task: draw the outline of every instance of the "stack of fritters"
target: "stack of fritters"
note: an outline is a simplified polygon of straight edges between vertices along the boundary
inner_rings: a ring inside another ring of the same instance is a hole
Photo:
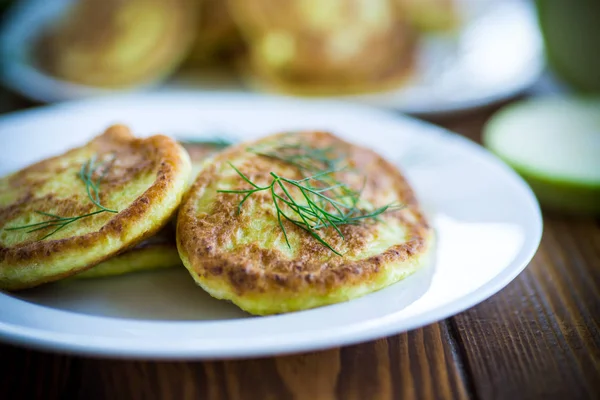
[[[114,126],[84,146],[35,164],[0,179],[0,289],[24,289],[68,277],[93,278],[141,270],[184,265],[198,284],[215,298],[230,300],[252,314],[271,314],[311,308],[348,300],[378,290],[402,279],[422,266],[431,247],[431,231],[408,184],[397,169],[372,151],[343,141],[329,133],[309,132],[278,134],[250,143],[241,143],[222,149],[222,145],[207,143],[184,143],[186,149],[172,139],[159,135],[144,139],[135,139],[125,126]]]
[[[181,65],[185,65],[186,75],[212,70],[216,64],[219,71],[237,69],[249,85],[264,90],[306,95],[341,95],[394,89],[407,80],[417,66],[415,60],[419,40],[431,32],[449,32],[459,24],[454,0],[152,0],[78,0],[67,12],[42,30],[34,54],[39,65],[48,72],[61,79],[95,87],[123,88],[159,82]]]

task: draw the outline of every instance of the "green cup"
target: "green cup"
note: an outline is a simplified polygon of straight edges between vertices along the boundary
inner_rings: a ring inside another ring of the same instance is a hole
[[[539,22],[544,40],[548,62],[553,72],[570,87],[576,91],[587,93],[600,93],[600,0],[536,0],[536,4]]]

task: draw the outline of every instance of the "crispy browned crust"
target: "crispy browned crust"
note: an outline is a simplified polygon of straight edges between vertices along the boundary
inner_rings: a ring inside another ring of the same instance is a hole
[[[118,254],[77,275],[79,276],[95,278],[113,275],[113,271],[105,269],[106,264],[114,265],[117,262],[122,262],[123,266],[119,270],[119,274],[123,274],[137,271],[145,269],[138,264],[133,266],[130,261],[132,257],[139,258],[149,254],[151,255],[160,252],[168,254],[177,254],[177,250],[175,238],[175,219],[174,218],[155,234],[124,250]],[[204,160],[221,149],[221,147],[208,143],[200,143],[182,142],[181,144],[188,153],[194,169],[199,168]],[[157,260],[153,257],[153,261],[147,266],[150,269],[155,269]],[[97,272],[97,269],[105,272]]]
[[[75,236],[56,239],[39,240],[46,232],[31,234],[29,239],[10,247],[0,246],[0,288],[12,290],[27,288],[66,277],[91,267],[124,249],[152,235],[163,227],[175,210],[185,189],[185,184],[190,168],[188,154],[173,140],[161,134],[144,139],[134,138],[128,128],[121,125],[114,125],[85,146],[100,157],[104,154],[114,153],[123,167],[114,166],[109,172],[102,184],[102,193],[122,190],[128,182],[142,172],[155,171],[155,181],[130,204],[115,214],[104,213],[94,217],[103,218],[101,229]],[[61,159],[75,154],[81,149],[72,149],[64,154],[38,162],[8,177],[11,188],[21,187],[20,197],[14,204],[0,204],[0,229],[4,228],[14,215],[26,211],[32,212],[39,207],[53,206],[52,211],[60,215],[78,215],[94,210],[95,206],[88,201],[81,201],[75,205],[67,199],[60,199],[53,203],[51,198],[36,198],[36,188],[44,183],[35,180],[36,172],[46,172],[50,169],[57,169]],[[23,281],[7,278],[11,273],[26,268],[33,274]],[[82,264],[78,262],[78,256],[91,250],[100,252],[95,259]],[[50,265],[67,261],[69,266],[48,275],[44,272]]]
[[[243,154],[250,145],[239,145],[228,149],[216,156],[200,174],[183,201],[178,214],[177,239],[179,251],[186,266],[193,269],[204,282],[223,282],[237,296],[259,296],[266,293],[288,295],[308,292],[325,295],[336,289],[360,284],[375,279],[387,266],[397,265],[428,250],[431,230],[419,207],[412,190],[402,175],[395,167],[371,150],[352,145],[330,134],[321,132],[304,132],[296,135],[314,145],[334,146],[341,151],[347,152],[351,164],[369,177],[362,196],[376,203],[379,192],[392,193],[406,208],[389,213],[383,218],[390,223],[402,223],[406,228],[409,241],[393,246],[378,254],[361,260],[359,255],[369,243],[376,224],[345,225],[341,228],[345,237],[344,241],[332,230],[322,234],[336,248],[344,248],[346,253],[343,257],[336,256],[306,233],[292,224],[284,222],[288,232],[297,232],[300,237],[297,253],[294,258],[289,258],[277,249],[265,249],[252,244],[245,245],[228,252],[222,249],[232,238],[238,228],[251,222],[247,218],[273,218],[267,209],[262,215],[245,216],[236,212],[241,197],[233,194],[217,193],[211,212],[199,213],[196,206],[198,198],[207,190],[215,190],[210,184],[220,180],[218,172],[229,160],[235,160]],[[246,161],[234,164],[243,173],[265,185],[269,171],[276,170],[281,165],[277,161],[254,155],[246,156]],[[278,141],[283,135],[267,137],[258,143]],[[236,183],[239,188],[249,187],[240,178]],[[244,203],[249,205],[254,201],[262,201],[251,197]]]

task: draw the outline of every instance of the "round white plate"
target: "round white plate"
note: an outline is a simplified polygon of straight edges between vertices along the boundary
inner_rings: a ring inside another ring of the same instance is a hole
[[[437,233],[436,256],[429,266],[403,281],[380,291],[349,302],[306,311],[267,317],[251,317],[229,303],[213,299],[195,285],[184,269],[141,273],[93,281],[61,282],[18,293],[0,293],[0,339],[29,346],[79,353],[110,356],[152,358],[215,358],[256,356],[313,350],[365,341],[415,328],[455,314],[491,296],[511,281],[529,262],[539,243],[542,227],[538,205],[528,186],[507,166],[476,144],[429,124],[414,119],[361,106],[321,101],[308,102],[295,99],[234,94],[132,96],[91,100],[24,111],[0,117],[0,173],[6,173],[85,142],[112,123],[121,122],[130,125],[140,136],[161,132],[179,137],[212,136],[222,133],[242,139],[249,139],[280,131],[303,129],[322,129],[331,131],[347,140],[370,147],[402,167],[421,201]]]
[[[345,97],[342,99],[418,114],[435,114],[452,112],[484,106],[518,94],[536,81],[543,67],[542,45],[534,11],[530,4],[522,0],[456,0],[464,23],[462,29],[453,36],[431,36],[424,40],[418,50],[416,74],[409,83],[400,89],[378,94]],[[26,96],[39,101],[50,102],[113,94],[115,90],[106,90],[65,82],[48,75],[36,66],[31,57],[31,44],[37,37],[41,28],[54,19],[72,0],[21,0],[7,17],[5,26],[0,35],[0,59],[4,60],[3,82],[9,87]],[[161,86],[150,84],[134,89],[167,92],[187,90],[205,91],[224,90],[246,91],[233,76],[206,71],[192,76],[183,72]]]

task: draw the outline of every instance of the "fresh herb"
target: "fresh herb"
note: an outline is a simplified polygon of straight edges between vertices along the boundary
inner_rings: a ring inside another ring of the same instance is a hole
[[[99,187],[102,181],[115,161],[115,157],[113,156],[106,162],[95,166],[96,156],[94,155],[88,162],[83,164],[79,173],[79,178],[85,183],[88,196],[93,203],[99,208],[104,211],[112,213],[117,213],[118,211],[105,208],[105,207],[100,204],[99,191]],[[100,175],[95,182],[93,179],[94,172]]]
[[[317,149],[300,143],[279,145],[266,152],[254,147],[248,150],[256,154],[285,162],[310,175],[300,179],[290,179],[272,172],[270,174],[272,180],[267,186],[261,186],[252,181],[232,164],[229,164],[236,172],[252,188],[235,190],[219,190],[217,192],[244,195],[238,206],[238,213],[241,213],[243,204],[253,193],[264,192],[269,193],[277,214],[277,219],[287,244],[291,248],[283,221],[286,220],[306,231],[321,244],[339,256],[343,255],[323,238],[317,231],[323,228],[333,228],[342,239],[345,239],[340,227],[344,225],[354,225],[369,219],[377,219],[383,213],[400,207],[391,204],[368,211],[358,207],[362,191],[357,191],[335,178],[335,174],[343,170],[349,170],[348,166],[341,166],[344,157],[336,155],[335,149],[331,147]]]
[[[344,158],[336,153],[335,147],[331,146],[320,148],[315,148],[302,143],[283,143],[272,146],[268,146],[263,150],[260,146],[247,149],[253,153],[262,156],[285,162],[301,170],[313,172],[317,170],[332,170],[338,168]]]
[[[8,231],[28,229],[25,233],[30,233],[49,228],[56,228],[41,238],[42,240],[47,238],[71,224],[79,220],[98,214],[106,212],[113,213],[118,213],[118,211],[106,208],[100,204],[100,185],[110,168],[114,162],[115,158],[113,157],[108,161],[96,165],[96,155],[83,164],[79,172],[78,176],[86,186],[86,191],[88,196],[91,201],[99,210],[73,217],[62,217],[58,215],[37,210],[34,213],[52,218],[50,220],[14,227],[4,228]],[[93,178],[94,174],[99,175],[95,181]]]
[[[249,149],[249,151],[261,156],[281,161],[295,167],[305,174],[310,175],[318,174],[321,171],[346,170],[349,172],[353,172],[349,166],[344,164],[346,157],[342,154],[337,152],[333,146],[318,148],[312,147],[302,142],[296,143],[281,143],[273,145],[268,145],[264,150],[259,147]],[[358,201],[358,196],[347,186],[336,180],[334,174],[327,174],[321,177],[324,182],[332,187],[333,194],[339,197],[353,198]]]
[[[198,137],[182,139],[178,139],[179,142],[184,145],[207,145],[212,146],[218,148],[224,148],[236,144],[237,140],[227,137],[223,135],[211,137]]]

